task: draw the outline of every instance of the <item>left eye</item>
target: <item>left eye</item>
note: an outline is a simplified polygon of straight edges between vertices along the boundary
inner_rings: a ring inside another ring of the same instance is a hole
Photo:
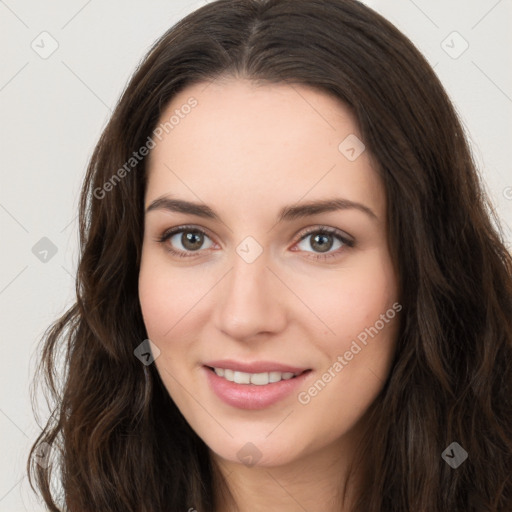
[[[314,252],[326,253],[332,249],[334,245],[338,244],[338,247],[334,247],[334,250],[338,249],[346,245],[350,245],[350,241],[335,232],[321,230],[317,230],[304,234],[297,245],[299,246],[309,238],[310,239],[309,243],[306,243],[306,248],[301,248],[301,250],[307,251],[307,246],[317,250]]]

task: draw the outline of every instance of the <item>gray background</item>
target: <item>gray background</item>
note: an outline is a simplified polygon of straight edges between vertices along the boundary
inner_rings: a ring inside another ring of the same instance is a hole
[[[80,185],[88,160],[115,103],[136,65],[156,39],[177,20],[206,2],[199,0],[194,2],[161,0],[143,1],[55,0],[51,2],[0,0],[0,42],[3,52],[0,74],[0,142],[1,146],[0,233],[1,238],[0,295],[2,357],[0,395],[0,511],[44,510],[32,493],[24,473],[27,451],[38,432],[30,404],[29,385],[35,366],[38,344],[45,328],[69,307],[74,296],[74,277],[77,261],[77,205]],[[512,240],[512,176],[509,163],[512,159],[512,65],[512,0],[367,0],[368,4],[389,19],[416,44],[433,66],[455,104],[470,137],[475,156],[498,214],[503,222],[508,243]],[[55,247],[57,253],[37,254],[43,237],[47,237]],[[40,415],[46,418],[46,408],[41,400]],[[59,47],[49,56],[53,44]]]

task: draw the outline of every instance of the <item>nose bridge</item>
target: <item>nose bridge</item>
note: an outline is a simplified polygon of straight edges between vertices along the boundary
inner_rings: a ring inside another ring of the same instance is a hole
[[[260,332],[266,332],[278,330],[284,317],[284,312],[278,300],[278,281],[273,274],[267,267],[269,263],[265,253],[260,254],[253,262],[246,258],[243,253],[233,254],[232,266],[219,290],[219,297],[216,306],[217,327],[233,338],[247,338]]]

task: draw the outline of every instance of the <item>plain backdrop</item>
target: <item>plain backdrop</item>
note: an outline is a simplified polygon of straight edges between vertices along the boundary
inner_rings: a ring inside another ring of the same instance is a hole
[[[79,190],[88,160],[116,101],[139,61],[158,37],[179,19],[204,4],[204,0],[153,0],[149,2],[129,0],[53,0],[48,2],[0,0],[0,41],[2,52],[0,71],[0,154],[1,158],[0,221],[1,251],[0,280],[1,340],[0,431],[0,511],[16,512],[45,510],[30,490],[25,472],[27,452],[38,432],[30,402],[29,388],[43,331],[73,302],[78,249],[77,210]],[[497,212],[502,221],[508,243],[512,240],[512,174],[509,167],[512,157],[512,29],[512,1],[505,0],[367,0],[368,4],[386,17],[411,39],[431,63],[453,101],[468,132],[476,159]],[[42,400],[39,412],[44,419],[47,412]],[[39,250],[42,246],[49,250],[44,261]]]

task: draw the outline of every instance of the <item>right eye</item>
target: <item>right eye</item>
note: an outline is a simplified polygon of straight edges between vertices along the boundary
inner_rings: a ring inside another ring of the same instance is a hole
[[[193,257],[200,251],[205,239],[205,237],[209,239],[208,235],[201,229],[191,226],[182,226],[165,231],[156,241],[162,243],[168,252],[179,257]],[[182,247],[175,248],[177,245]]]

